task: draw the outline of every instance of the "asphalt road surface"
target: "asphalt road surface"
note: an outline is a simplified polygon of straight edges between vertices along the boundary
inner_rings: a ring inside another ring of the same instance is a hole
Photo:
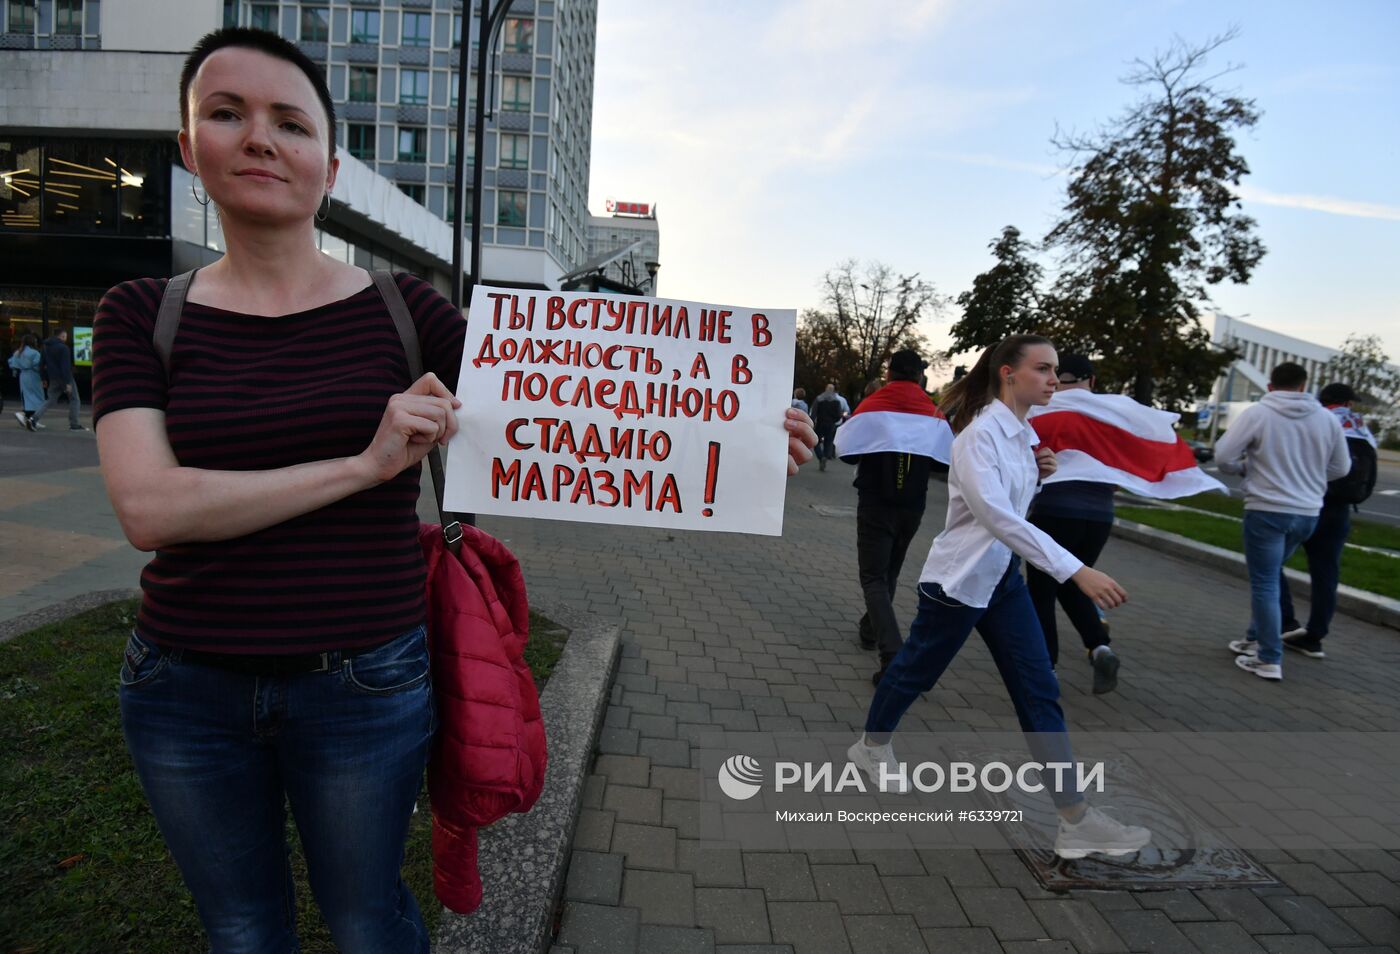
[[[1359,517],[1400,527],[1400,462],[1380,460],[1376,489],[1372,496],[1360,506]],[[1203,469],[1227,485],[1231,490],[1233,496],[1242,496],[1239,489],[1241,478],[1220,473],[1213,463],[1207,463]]]

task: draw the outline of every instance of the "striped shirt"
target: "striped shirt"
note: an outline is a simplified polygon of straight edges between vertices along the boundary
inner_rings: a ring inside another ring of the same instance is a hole
[[[135,407],[163,409],[170,444],[181,466],[224,471],[266,470],[360,454],[372,441],[390,397],[411,385],[406,357],[388,309],[372,285],[340,301],[281,317],[253,316],[190,302],[185,306],[171,358],[169,384],[151,340],[165,280],[143,279],[120,284],[103,296],[94,323],[93,414],[95,424],[108,413]],[[158,550],[141,575],[142,604],[135,628],[160,645],[214,652],[288,654],[372,646],[407,632],[425,620],[425,566],[417,537],[420,466],[414,466],[376,487],[238,539],[172,545]],[[459,311],[424,281],[403,273],[396,276],[418,330],[424,365],[455,392],[467,324]]]

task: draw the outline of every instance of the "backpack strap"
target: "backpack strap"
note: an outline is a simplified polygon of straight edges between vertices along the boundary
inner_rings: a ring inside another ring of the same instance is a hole
[[[190,285],[198,268],[173,276],[167,284],[161,300],[153,332],[153,344],[162,364],[168,381],[170,371],[172,350]]]
[[[420,344],[413,320],[400,288],[390,272],[380,270],[370,273],[374,283],[392,316],[406,355],[412,381],[417,381],[424,373]],[[445,473],[440,449],[435,445],[427,457],[435,493],[436,501],[445,540],[455,554],[460,547],[463,534],[462,522],[471,523],[470,516],[464,522],[459,515],[446,512],[443,507],[445,484]]]

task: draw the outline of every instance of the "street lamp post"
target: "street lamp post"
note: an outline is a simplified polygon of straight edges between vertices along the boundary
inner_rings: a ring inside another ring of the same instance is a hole
[[[481,224],[484,183],[482,160],[484,155],[485,121],[488,109],[487,94],[487,70],[488,54],[494,47],[496,37],[513,0],[480,0],[480,8],[476,62],[477,109],[473,127],[474,154],[471,207],[473,211],[471,241],[471,258],[469,274],[473,283],[480,283],[481,255]],[[453,219],[453,260],[452,303],[459,309],[463,303],[462,239],[464,226],[465,204],[462,200],[466,152],[464,148],[468,105],[468,71],[464,56],[459,58],[456,162],[454,170],[454,187],[457,198]],[[470,6],[464,7],[464,22],[469,15]]]

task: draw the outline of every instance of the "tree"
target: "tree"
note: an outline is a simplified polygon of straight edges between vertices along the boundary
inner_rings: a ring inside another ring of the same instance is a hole
[[[1221,92],[1212,85],[1224,72],[1202,77],[1207,57],[1237,34],[1233,31],[1193,48],[1178,40],[1149,61],[1141,60],[1123,82],[1145,91],[1142,100],[1099,132],[1086,135],[1056,135],[1052,142],[1072,156],[1064,213],[1047,235],[1046,243],[1060,254],[1062,271],[1056,283],[1053,333],[1102,358],[1107,373],[1122,381],[1138,402],[1179,405],[1206,391],[1230,356],[1212,349],[1199,320],[1198,303],[1208,301],[1207,287],[1226,280],[1245,284],[1266,250],[1254,234],[1255,221],[1239,211],[1238,185],[1249,170],[1232,133],[1252,128],[1260,117],[1254,101]]]
[[[822,307],[804,312],[798,328],[799,370],[805,361],[814,370],[821,370],[820,379],[835,381],[857,397],[867,381],[878,379],[892,353],[902,348],[914,348],[933,364],[930,346],[918,326],[921,320],[941,312],[946,303],[931,284],[914,275],[900,275],[883,263],[871,262],[863,266],[852,258],[827,271],[822,281]]]
[[[1378,335],[1351,335],[1347,337],[1340,350],[1327,364],[1321,384],[1342,383],[1350,385],[1357,394],[1358,410],[1366,417],[1375,421],[1377,431],[1389,432],[1400,425],[1400,372],[1390,365]]]
[[[960,293],[955,302],[963,311],[962,317],[951,326],[952,345],[948,348],[948,355],[984,348],[1011,334],[1038,333],[1045,321],[1040,286],[1044,269],[1029,257],[1032,246],[1023,240],[1019,229],[1009,225],[1004,227],[999,238],[989,243],[996,265],[975,277],[971,290]]]

